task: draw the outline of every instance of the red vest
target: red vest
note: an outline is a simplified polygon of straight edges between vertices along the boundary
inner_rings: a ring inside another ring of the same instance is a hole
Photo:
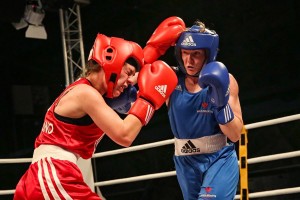
[[[102,130],[97,127],[95,123],[88,125],[79,125],[71,124],[58,120],[54,115],[54,109],[57,104],[62,97],[69,88],[79,84],[86,84],[90,85],[87,79],[81,78],[72,84],[67,87],[64,91],[54,102],[48,110],[45,116],[44,123],[41,131],[35,142],[35,148],[42,144],[47,144],[56,145],[61,147],[76,154],[85,159],[91,158],[95,150],[97,145],[103,136],[104,134]]]

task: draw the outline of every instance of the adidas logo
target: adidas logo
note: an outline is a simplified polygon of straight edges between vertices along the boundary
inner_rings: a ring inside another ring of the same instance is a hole
[[[175,89],[176,90],[182,91],[182,89],[181,85],[177,85]]]
[[[181,45],[184,46],[196,46],[196,44],[193,39],[191,35],[187,36],[182,42]]]
[[[166,95],[167,85],[159,85],[155,86],[155,88],[165,99]]]
[[[181,148],[181,152],[184,153],[191,153],[200,152],[200,148],[196,148],[196,147],[189,139],[186,144]]]

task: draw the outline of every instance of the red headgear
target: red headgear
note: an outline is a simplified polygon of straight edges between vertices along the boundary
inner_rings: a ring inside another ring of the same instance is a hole
[[[113,89],[115,86],[120,76],[121,71],[124,64],[129,58],[133,58],[138,65],[137,72],[144,64],[144,57],[142,48],[135,42],[127,41],[121,38],[112,37],[108,37],[102,34],[97,34],[93,47],[90,52],[88,60],[92,59],[98,63],[103,69],[105,73],[106,80],[107,86],[107,97],[112,98]]]

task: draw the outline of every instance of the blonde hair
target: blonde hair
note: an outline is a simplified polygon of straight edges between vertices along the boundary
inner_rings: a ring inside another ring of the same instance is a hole
[[[87,77],[90,73],[95,72],[99,72],[101,68],[101,67],[97,62],[93,60],[89,60],[86,65],[86,66],[82,71],[80,77]]]

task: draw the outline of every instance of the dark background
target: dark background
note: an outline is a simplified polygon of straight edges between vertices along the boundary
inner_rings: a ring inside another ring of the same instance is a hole
[[[238,81],[240,89],[240,98],[245,124],[296,114],[300,111],[300,74],[299,28],[300,2],[296,0],[264,1],[229,0],[225,1],[211,0],[163,0],[133,1],[125,0],[103,1],[91,0],[90,4],[81,6],[81,17],[86,57],[98,32],[111,36],[116,36],[135,41],[143,47],[158,24],[169,16],[180,16],[188,27],[198,18],[220,35],[220,51],[217,59],[225,64]],[[48,40],[25,39],[25,29],[16,31],[10,23],[18,21],[22,17],[26,1],[12,0],[0,2],[0,37],[1,59],[0,63],[1,85],[0,111],[1,115],[0,132],[0,158],[28,158],[32,155],[34,140],[41,128],[45,111],[65,86],[63,54],[58,12],[58,8],[68,6],[73,1],[63,0],[49,0],[45,3],[46,15],[43,21],[48,34]],[[173,145],[97,159],[93,161],[97,170],[94,181],[100,181],[175,170],[172,160]],[[300,149],[299,120],[287,123],[249,130],[248,158],[299,150]],[[300,158],[293,158],[259,164],[249,165],[249,191],[253,192],[299,186]],[[175,177],[170,177],[126,184],[102,187],[101,191],[108,200],[123,199],[133,200],[182,199],[180,191]],[[172,138],[165,105],[154,116],[148,125],[143,128],[133,145],[148,143]],[[29,164],[1,164],[0,169],[0,190],[13,189]],[[120,148],[106,137],[98,145],[97,152]],[[176,65],[172,47],[162,58],[171,65]],[[299,193],[290,195],[278,196],[260,199],[300,199]],[[12,199],[12,196],[0,196],[0,199]]]

